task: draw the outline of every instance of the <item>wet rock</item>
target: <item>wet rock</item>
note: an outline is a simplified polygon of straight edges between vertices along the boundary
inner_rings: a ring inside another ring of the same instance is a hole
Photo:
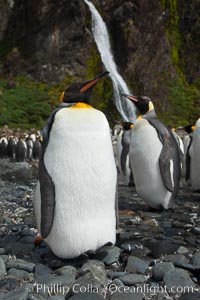
[[[193,255],[192,260],[192,264],[199,266],[200,266],[200,252],[197,252]]]
[[[13,268],[10,268],[8,271],[8,275],[11,275],[19,279],[23,279],[28,278],[28,277],[30,273],[26,271]]]
[[[150,219],[143,221],[142,225],[147,226],[154,227],[158,227],[158,223],[156,219],[154,218],[152,219]]]
[[[65,300],[65,297],[63,296],[59,296],[55,295],[57,296],[52,296],[48,297],[48,299],[46,300]]]
[[[200,266],[191,264],[187,263],[189,264],[185,264],[180,262],[175,262],[174,266],[175,265],[177,267],[193,272],[193,273],[200,272]]]
[[[144,275],[132,274],[127,274],[122,276],[121,277],[120,275],[119,280],[121,280],[125,285],[130,286],[141,283],[144,283],[146,279]]]
[[[26,244],[18,242],[13,242],[15,243],[10,243],[6,245],[5,244],[5,249],[6,253],[8,253],[12,255],[16,255],[20,254],[21,255],[25,254],[29,254],[31,251],[35,249],[35,248],[34,244]]]
[[[73,290],[73,294],[79,293],[81,294],[84,292],[82,291],[87,292],[89,293],[94,291],[94,289],[97,291],[101,289],[105,286],[104,282],[104,278],[102,283],[99,279],[100,278],[96,278],[91,272],[87,273],[77,279],[72,289]]]
[[[38,263],[40,264],[36,264],[35,267],[35,276],[36,280],[39,280],[39,278],[46,275],[47,276],[51,274],[52,274],[52,270],[45,265]]]
[[[6,293],[0,293],[0,299],[3,300],[17,300],[15,299],[20,300],[26,300],[28,299],[28,295],[30,290],[30,287],[28,287],[22,286],[24,287],[20,287],[13,291]]]
[[[172,262],[173,264],[177,262],[183,263],[186,264],[188,263],[188,258],[187,260],[186,256],[179,254],[171,254],[173,255],[168,255],[163,258],[163,262],[164,261]]]
[[[151,250],[152,255],[156,258],[159,258],[161,255],[166,254],[172,254],[176,252],[180,245],[172,243],[171,241],[165,240],[152,240],[152,239],[144,242],[144,245]]]
[[[96,279],[103,285],[105,285],[107,282],[107,274],[104,265],[104,263],[100,261],[94,260],[86,262],[81,268],[79,272],[83,274],[87,272],[90,272],[93,276]]]
[[[5,264],[3,259],[0,257],[0,276],[5,274],[6,272]]]
[[[55,274],[62,275],[68,274],[74,277],[75,278],[78,272],[76,268],[73,266],[67,265],[69,266],[64,266],[54,271]]]
[[[22,270],[29,272],[33,272],[34,270],[35,264],[26,261],[21,259],[17,259],[15,260],[11,260],[7,262],[7,266],[8,270],[10,268],[14,268]]]
[[[120,248],[127,252],[128,253],[132,252],[131,251],[143,248],[142,244],[141,244],[137,242],[129,242],[121,244]]]
[[[25,236],[20,239],[20,243],[29,244],[34,244],[35,238],[35,236],[31,236],[33,235],[29,236]]]
[[[123,300],[121,299],[126,300],[142,300],[144,299],[144,295],[140,292],[135,292],[135,293],[132,291],[128,291],[126,286],[124,289],[124,292],[123,290],[119,292],[114,293],[111,298],[111,300]],[[132,287],[132,290],[134,290],[134,287]]]
[[[200,235],[200,227],[193,227],[192,230],[193,233],[197,235]]]
[[[72,276],[68,275],[62,275],[58,276],[50,275],[43,276],[39,277],[39,278],[36,283],[35,282],[34,289],[35,293],[37,293],[43,296],[51,296],[56,294],[66,296],[69,292],[75,281],[75,280]]]
[[[170,294],[175,294],[181,291],[182,292],[184,288],[185,287],[187,286],[195,288],[196,286],[194,282],[192,281],[188,272],[182,269],[176,268],[175,269],[169,270],[164,276],[163,281],[166,286],[167,290]]]
[[[181,295],[179,299],[180,300],[200,300],[200,292],[197,292],[193,291],[195,292],[186,293]]]
[[[184,254],[182,255],[189,253],[189,251],[186,247],[180,246],[177,250],[178,255],[179,254]]]
[[[77,294],[71,297],[70,296],[70,300],[102,300],[105,298],[101,295],[99,295],[95,293],[86,293],[82,294]]]
[[[158,263],[153,266],[152,272],[152,276],[155,280],[160,281],[162,281],[165,274],[170,270],[174,269],[174,267],[173,263],[169,262],[165,262],[161,263]]]
[[[14,290],[17,286],[17,280],[13,278],[6,278],[4,279],[0,279],[0,290],[5,290],[9,291]]]
[[[48,298],[42,296],[42,295],[30,293],[28,296],[28,300],[44,300]]]
[[[111,270],[110,269],[107,273],[107,276],[112,279],[116,279],[122,276],[127,274],[127,272],[114,272]]]
[[[134,273],[145,274],[148,268],[148,264],[143,260],[137,257],[131,256],[129,256],[128,259],[127,265],[125,270],[129,273]]]
[[[0,248],[0,255],[3,255],[5,253],[5,249],[4,248]]]
[[[46,298],[41,295],[37,294],[31,294],[33,293],[29,294],[28,299],[29,300],[45,300]]]
[[[118,261],[120,255],[121,249],[117,247],[113,246],[105,246],[101,248],[98,252],[98,254],[104,255],[103,256],[103,258],[101,259],[106,265],[110,265]]]

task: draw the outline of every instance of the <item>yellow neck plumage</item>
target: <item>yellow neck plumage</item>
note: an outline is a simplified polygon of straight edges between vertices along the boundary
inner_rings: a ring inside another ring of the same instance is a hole
[[[90,105],[82,102],[77,102],[77,103],[69,108],[74,109],[89,109],[94,108]]]

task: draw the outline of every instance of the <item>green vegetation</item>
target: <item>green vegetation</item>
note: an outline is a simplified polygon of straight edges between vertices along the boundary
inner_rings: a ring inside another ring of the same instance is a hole
[[[175,127],[180,126],[185,126],[189,124],[194,124],[199,117],[200,113],[200,90],[192,85],[186,84],[182,85],[180,81],[177,81],[168,83],[169,87],[169,95],[168,99],[169,103],[168,102],[169,107],[168,107],[167,111],[161,114],[161,118],[169,125],[171,125]]]
[[[0,80],[0,126],[7,124],[9,127],[14,128],[19,127],[27,129],[32,127],[39,128],[43,127],[45,120],[47,119],[54,108],[59,105],[59,98],[62,91],[66,86],[70,84],[72,79],[70,78],[65,79],[61,84],[45,84],[23,77],[19,76],[13,79],[14,83],[10,88],[8,80]]]

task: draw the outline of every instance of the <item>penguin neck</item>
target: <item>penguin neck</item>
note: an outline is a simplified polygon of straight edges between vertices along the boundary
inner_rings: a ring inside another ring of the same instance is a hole
[[[76,109],[85,109],[92,108],[92,106],[86,103],[82,102],[76,102],[78,103],[74,103],[76,104],[72,106],[69,108]]]

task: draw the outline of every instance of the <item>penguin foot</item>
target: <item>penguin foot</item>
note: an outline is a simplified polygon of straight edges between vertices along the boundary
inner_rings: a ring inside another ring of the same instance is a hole
[[[35,246],[38,247],[39,247],[43,240],[44,239],[40,236],[37,236],[34,241]]]
[[[119,210],[119,215],[125,215],[123,214],[131,215],[135,215],[135,212],[131,210]]]

